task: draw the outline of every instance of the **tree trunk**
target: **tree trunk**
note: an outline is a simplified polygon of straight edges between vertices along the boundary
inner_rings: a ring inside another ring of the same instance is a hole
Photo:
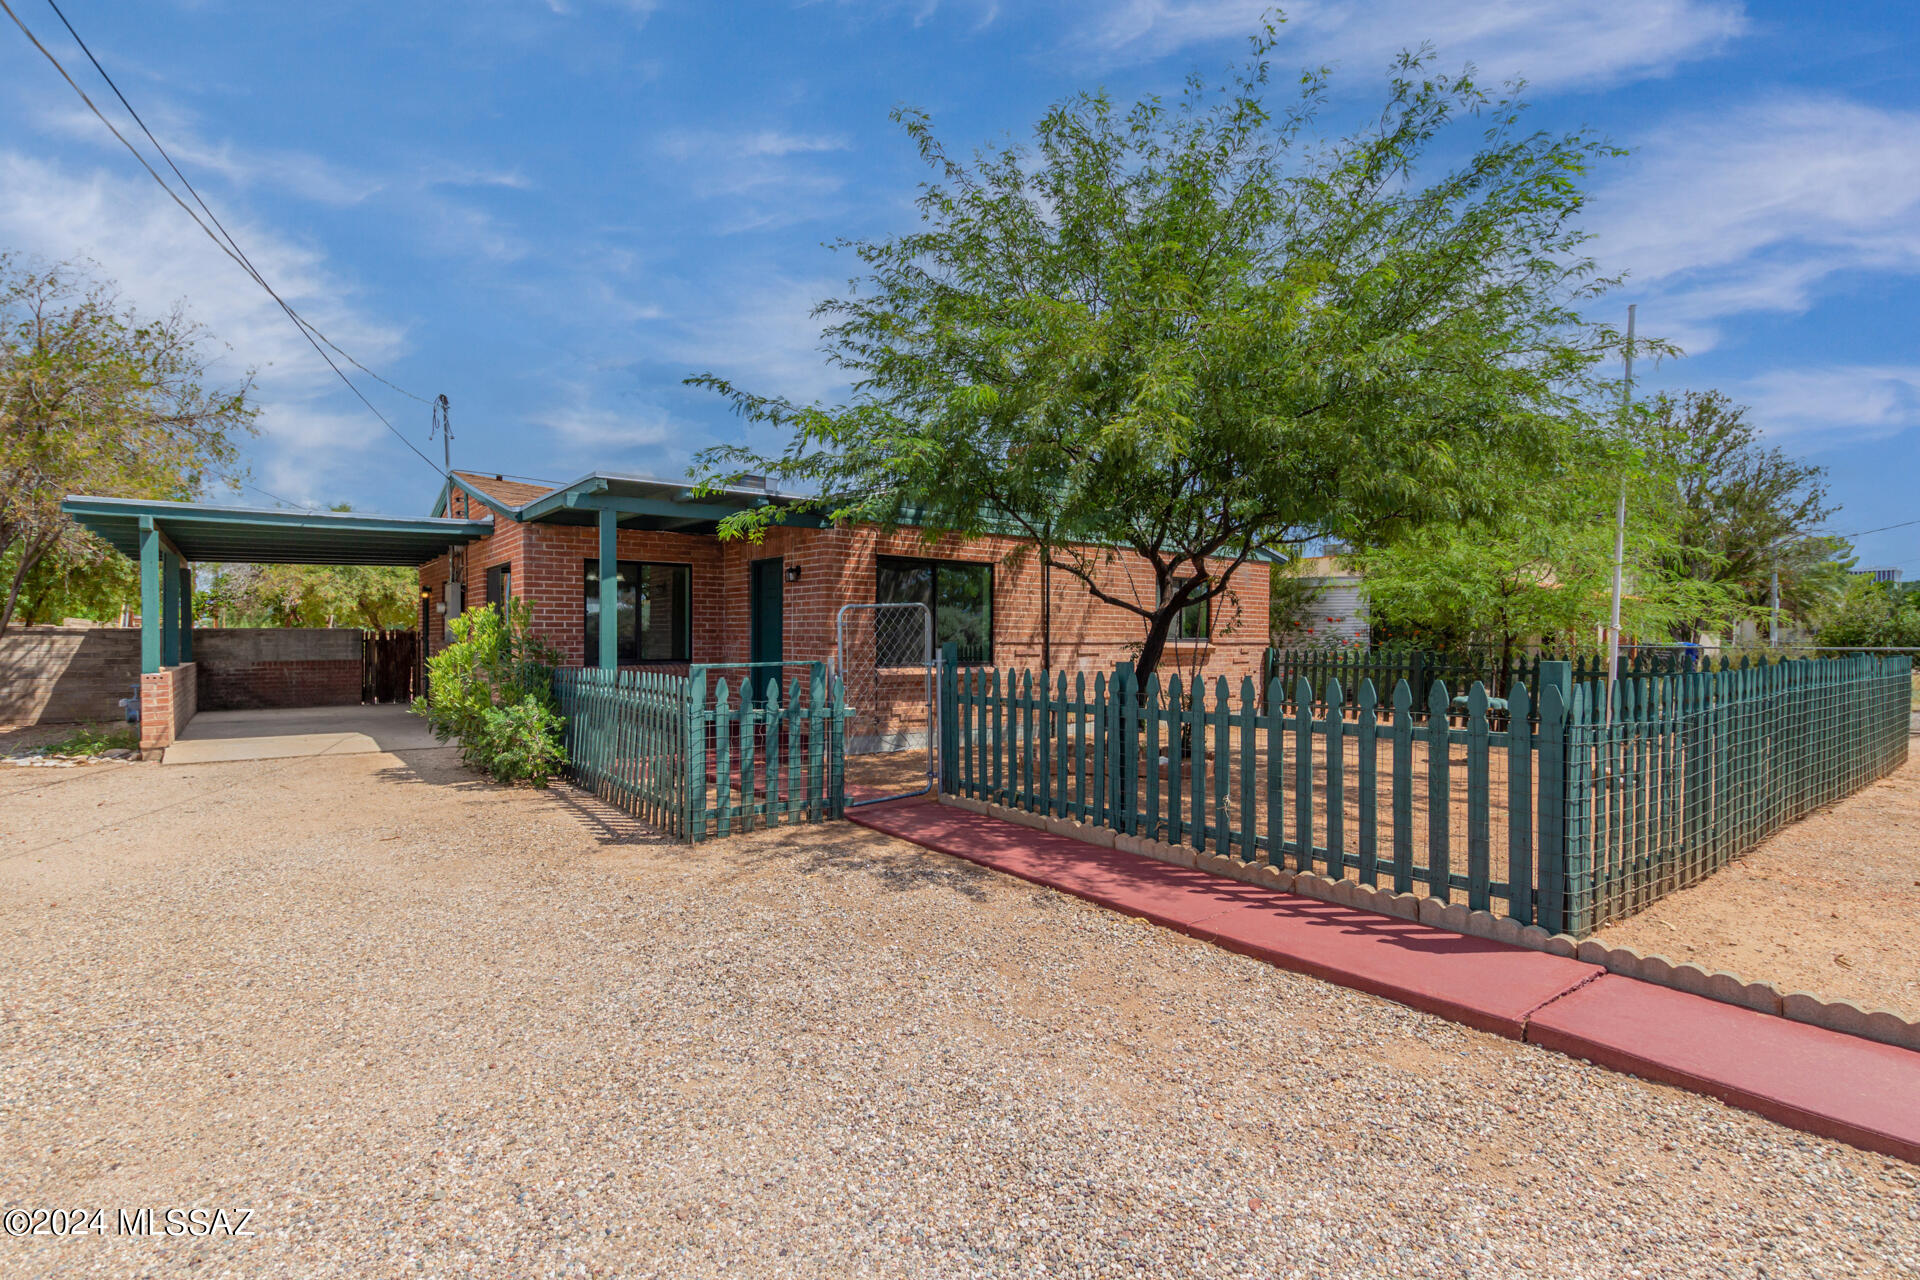
[[[44,549],[36,550],[23,538],[20,542],[20,556],[12,580],[8,585],[6,597],[0,604],[0,637],[4,637],[10,625],[26,577],[44,553]]]
[[[1143,683],[1157,668],[1163,659],[1168,636],[1174,621],[1181,609],[1163,606],[1149,619],[1147,635],[1135,667],[1136,678]]]

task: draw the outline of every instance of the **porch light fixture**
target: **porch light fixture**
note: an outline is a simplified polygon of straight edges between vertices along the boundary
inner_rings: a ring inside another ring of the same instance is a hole
[[[802,570],[800,565],[797,564],[786,567],[784,575],[787,582],[798,582],[801,578]]]

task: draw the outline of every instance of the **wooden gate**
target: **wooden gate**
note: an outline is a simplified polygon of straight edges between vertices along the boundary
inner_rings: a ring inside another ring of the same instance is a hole
[[[362,703],[410,703],[418,691],[419,654],[418,633],[411,630],[363,630],[363,668],[361,698]]]

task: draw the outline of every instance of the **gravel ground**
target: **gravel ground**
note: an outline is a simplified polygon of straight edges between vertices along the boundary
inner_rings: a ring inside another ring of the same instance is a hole
[[[1772,981],[1787,991],[1802,990],[1920,1018],[1920,799],[1920,743],[1901,769],[1843,800],[1786,827],[1773,838],[1695,886],[1664,898],[1643,912],[1601,930],[1596,936],[1608,943],[1735,973],[1746,979]]]
[[[475,782],[446,751],[173,767],[131,763],[0,781],[0,1203],[253,1209],[251,1239],[0,1239],[4,1276],[1443,1276],[1920,1275],[1920,1185],[1909,1166],[1778,1128],[1751,1116],[1270,968],[853,827],[794,828],[691,849],[661,845],[577,794],[509,791]]]

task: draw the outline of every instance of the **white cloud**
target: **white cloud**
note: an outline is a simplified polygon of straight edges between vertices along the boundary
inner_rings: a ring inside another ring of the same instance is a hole
[[[163,313],[181,300],[226,350],[218,352],[213,377],[232,382],[256,369],[261,439],[252,449],[262,486],[300,503],[350,498],[368,463],[368,452],[397,466],[418,466],[381,427],[347,392],[269,296],[218,250],[144,174],[116,174],[49,163],[11,150],[0,150],[0,241],[49,262],[85,255],[118,287],[124,300],[145,313]],[[404,352],[404,332],[352,302],[352,289],[332,272],[321,252],[231,215],[225,220],[258,268],[284,297],[338,344],[375,369],[387,367]]]
[[[715,229],[725,234],[785,226],[823,216],[837,208],[835,198],[845,185],[845,177],[816,163],[819,157],[849,150],[852,143],[840,135],[797,133],[777,129],[721,130],[673,130],[660,138],[656,148],[662,157],[685,168],[687,190],[697,198],[725,201],[727,210]]]
[[[682,434],[667,414],[651,406],[641,406],[625,411],[594,406],[584,402],[583,394],[577,387],[573,393],[575,404],[535,417],[536,423],[550,431],[570,453],[591,455],[597,464],[605,465],[610,450],[655,450]]]
[[[1737,0],[1560,0],[1550,5],[1538,0],[1298,0],[1287,5],[1278,57],[1340,63],[1355,71],[1384,67],[1403,49],[1431,41],[1445,67],[1471,61],[1494,79],[1522,76],[1537,86],[1587,86],[1665,74],[1682,62],[1710,55],[1747,29],[1744,5]],[[1082,41],[1106,58],[1145,61],[1203,42],[1252,35],[1273,0],[1120,0],[1082,31]]]
[[[732,299],[723,311],[709,311],[680,325],[678,335],[667,340],[659,351],[664,359],[684,364],[690,371],[711,372],[755,394],[781,396],[800,402],[832,399],[846,393],[845,373],[829,365],[821,354],[821,321],[810,314],[820,301],[844,293],[844,280],[776,276],[759,282],[714,290],[714,296]]]
[[[1739,398],[1751,405],[1753,420],[1770,436],[1781,439],[1796,438],[1804,445],[1814,444],[1810,437],[1826,437],[1821,443],[1881,439],[1920,424],[1920,365],[1868,366],[1864,365],[1774,371],[1754,378],[1742,388]]]
[[[1718,340],[1718,321],[1743,312],[1802,312],[1844,271],[1920,273],[1920,113],[1885,110],[1836,98],[1778,97],[1735,110],[1686,118],[1653,137],[1630,162],[1630,176],[1601,190],[1590,205],[1588,222],[1597,235],[1592,248],[1605,268],[1629,272],[1629,286],[1652,330],[1673,338],[1692,353],[1707,349]]]

